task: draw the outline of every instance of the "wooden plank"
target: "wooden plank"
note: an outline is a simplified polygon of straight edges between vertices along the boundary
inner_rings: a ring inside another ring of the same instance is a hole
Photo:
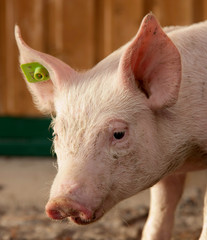
[[[34,118],[29,117],[25,118],[19,117],[1,117],[0,120],[0,139],[12,138],[13,139],[21,139],[42,138],[48,138],[52,139],[52,131],[51,127],[49,130],[49,127],[51,120],[50,118]]]
[[[0,36],[0,76],[0,115],[3,115],[6,110],[6,89],[7,85],[6,78],[6,39],[5,35],[6,27],[5,20],[5,16],[6,0],[1,0],[0,3],[0,32],[2,33]]]
[[[95,40],[95,53],[94,51],[95,57],[95,61],[96,63],[103,59],[104,58],[109,54],[111,53],[112,49],[111,45],[112,43],[112,38],[111,40],[112,35],[111,32],[112,32],[111,28],[112,16],[112,11],[111,13],[112,7],[111,8],[112,3],[111,0],[98,0],[100,1],[95,1],[95,17],[94,26],[95,30],[94,34]]]
[[[199,22],[205,19],[204,16],[204,0],[197,0],[192,2],[193,8],[193,22]],[[206,3],[206,0],[205,1]]]
[[[138,29],[141,20],[143,16],[143,0],[131,0],[127,1],[123,0],[101,0],[96,2],[96,57],[96,61],[99,61],[121,46],[131,39],[136,33]]]
[[[94,35],[95,37],[95,50],[94,55],[95,53],[95,60],[96,64],[98,62],[107,56],[107,55],[111,53],[112,49],[111,44],[112,42],[111,38],[112,36],[111,32],[112,32],[111,28],[112,16],[112,11],[111,13],[112,7],[111,8],[112,3],[111,0],[98,0],[100,1],[95,1],[95,19],[94,23],[95,31]]]
[[[179,25],[187,25],[192,23],[193,21],[193,0],[181,0],[183,1],[177,0],[167,0],[169,1],[163,0],[157,0],[155,5],[153,11],[160,21],[162,26]]]
[[[130,40],[137,32],[139,28],[139,26],[144,15],[143,1],[141,0],[131,0],[127,1],[123,0],[112,0],[112,34],[112,50],[114,50],[118,48]]]
[[[42,118],[16,118],[2,117],[0,120],[0,155],[19,155],[24,156],[22,155],[41,156],[51,156],[52,136],[51,131],[48,130],[50,123],[50,119]]]
[[[48,29],[49,35],[49,52],[56,57],[61,59],[73,67],[78,69],[89,68],[94,65],[94,53],[95,47],[94,40],[94,0],[69,0],[51,0],[50,3],[48,11],[49,11]]]
[[[142,12],[142,6],[145,0],[131,0],[127,1],[121,0],[100,0],[96,2],[96,24],[95,28],[96,40],[96,61],[99,61],[108,55],[113,51],[128,41],[136,32],[138,30],[139,24],[143,15]]]
[[[27,139],[0,139],[0,155],[13,156],[52,156],[51,145],[51,143],[46,139],[32,139],[28,141]]]
[[[205,0],[203,0],[203,5],[202,3],[203,11],[203,20],[206,20],[207,18],[207,1]]]

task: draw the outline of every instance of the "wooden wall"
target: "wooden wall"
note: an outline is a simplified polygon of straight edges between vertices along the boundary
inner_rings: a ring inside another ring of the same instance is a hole
[[[36,49],[53,55],[61,59],[76,69],[86,69],[91,67],[111,52],[129,40],[137,31],[141,20],[145,14],[151,11],[157,16],[163,26],[168,25],[185,25],[200,21],[207,18],[207,0],[0,0],[0,102],[0,116],[39,116],[40,114],[33,106],[31,98],[27,90],[19,70],[18,57],[18,53],[14,38],[14,24],[18,23],[21,28],[24,39],[30,46]]]

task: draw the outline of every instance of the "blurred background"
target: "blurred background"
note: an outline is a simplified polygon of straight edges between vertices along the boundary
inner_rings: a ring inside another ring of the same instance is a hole
[[[35,108],[20,71],[18,60],[18,52],[14,37],[14,25],[19,24],[24,40],[34,49],[48,53],[64,61],[75,69],[80,70],[91,68],[99,61],[131,39],[137,32],[142,19],[148,12],[153,12],[159,20],[162,26],[175,25],[187,25],[207,19],[207,0],[201,0],[0,0],[0,132],[0,239],[5,240],[55,240],[106,240],[111,239],[126,240],[140,240],[142,229],[148,214],[149,192],[146,191],[122,203],[111,213],[98,223],[83,228],[79,228],[65,222],[58,223],[47,219],[44,213],[44,207],[49,195],[49,190],[56,171],[52,164],[51,151],[51,143],[50,116],[44,116]],[[202,188],[197,186],[187,191],[177,210],[176,227],[173,233],[173,240],[193,240],[198,239],[202,224],[202,211],[203,193]],[[195,182],[200,184],[206,182],[206,173],[203,173],[203,179],[199,171]]]
[[[49,118],[38,120],[42,115],[34,106],[30,95],[20,73],[18,59],[18,52],[14,37],[14,25],[18,24],[21,29],[23,37],[28,44],[34,49],[48,53],[63,60],[75,69],[85,69],[90,68],[113,51],[131,39],[136,33],[143,16],[151,11],[157,16],[162,26],[171,25],[186,25],[203,20],[207,18],[207,0],[201,0],[90,0],[0,0],[0,83],[0,154],[27,155],[49,155],[51,143],[47,138],[51,138],[51,133],[48,133]]]

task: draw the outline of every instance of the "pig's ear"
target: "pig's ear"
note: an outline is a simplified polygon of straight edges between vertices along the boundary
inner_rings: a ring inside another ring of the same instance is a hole
[[[39,110],[45,113],[50,113],[54,112],[54,96],[55,92],[64,87],[65,83],[71,79],[71,76],[75,74],[76,72],[66,64],[58,59],[54,57],[35,50],[29,47],[24,41],[21,36],[20,30],[18,26],[15,26],[15,36],[17,44],[19,49],[20,55],[20,64],[23,64],[37,62],[44,66],[49,72],[50,79],[46,81],[33,83],[28,82],[25,77],[25,80],[32,95],[33,99]]]
[[[125,87],[135,89],[139,88],[145,96],[146,102],[152,110],[158,110],[173,105],[176,101],[178,97],[179,89],[181,78],[181,59],[178,50],[170,39],[163,31],[153,14],[148,14],[143,20],[137,35],[127,47],[122,56],[119,65],[118,73],[121,80]]]

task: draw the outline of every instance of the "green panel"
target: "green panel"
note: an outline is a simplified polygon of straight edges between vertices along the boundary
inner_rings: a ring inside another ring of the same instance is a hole
[[[52,130],[49,128],[51,119],[45,118],[22,118],[0,117],[0,155],[33,156],[51,156],[52,136]]]

